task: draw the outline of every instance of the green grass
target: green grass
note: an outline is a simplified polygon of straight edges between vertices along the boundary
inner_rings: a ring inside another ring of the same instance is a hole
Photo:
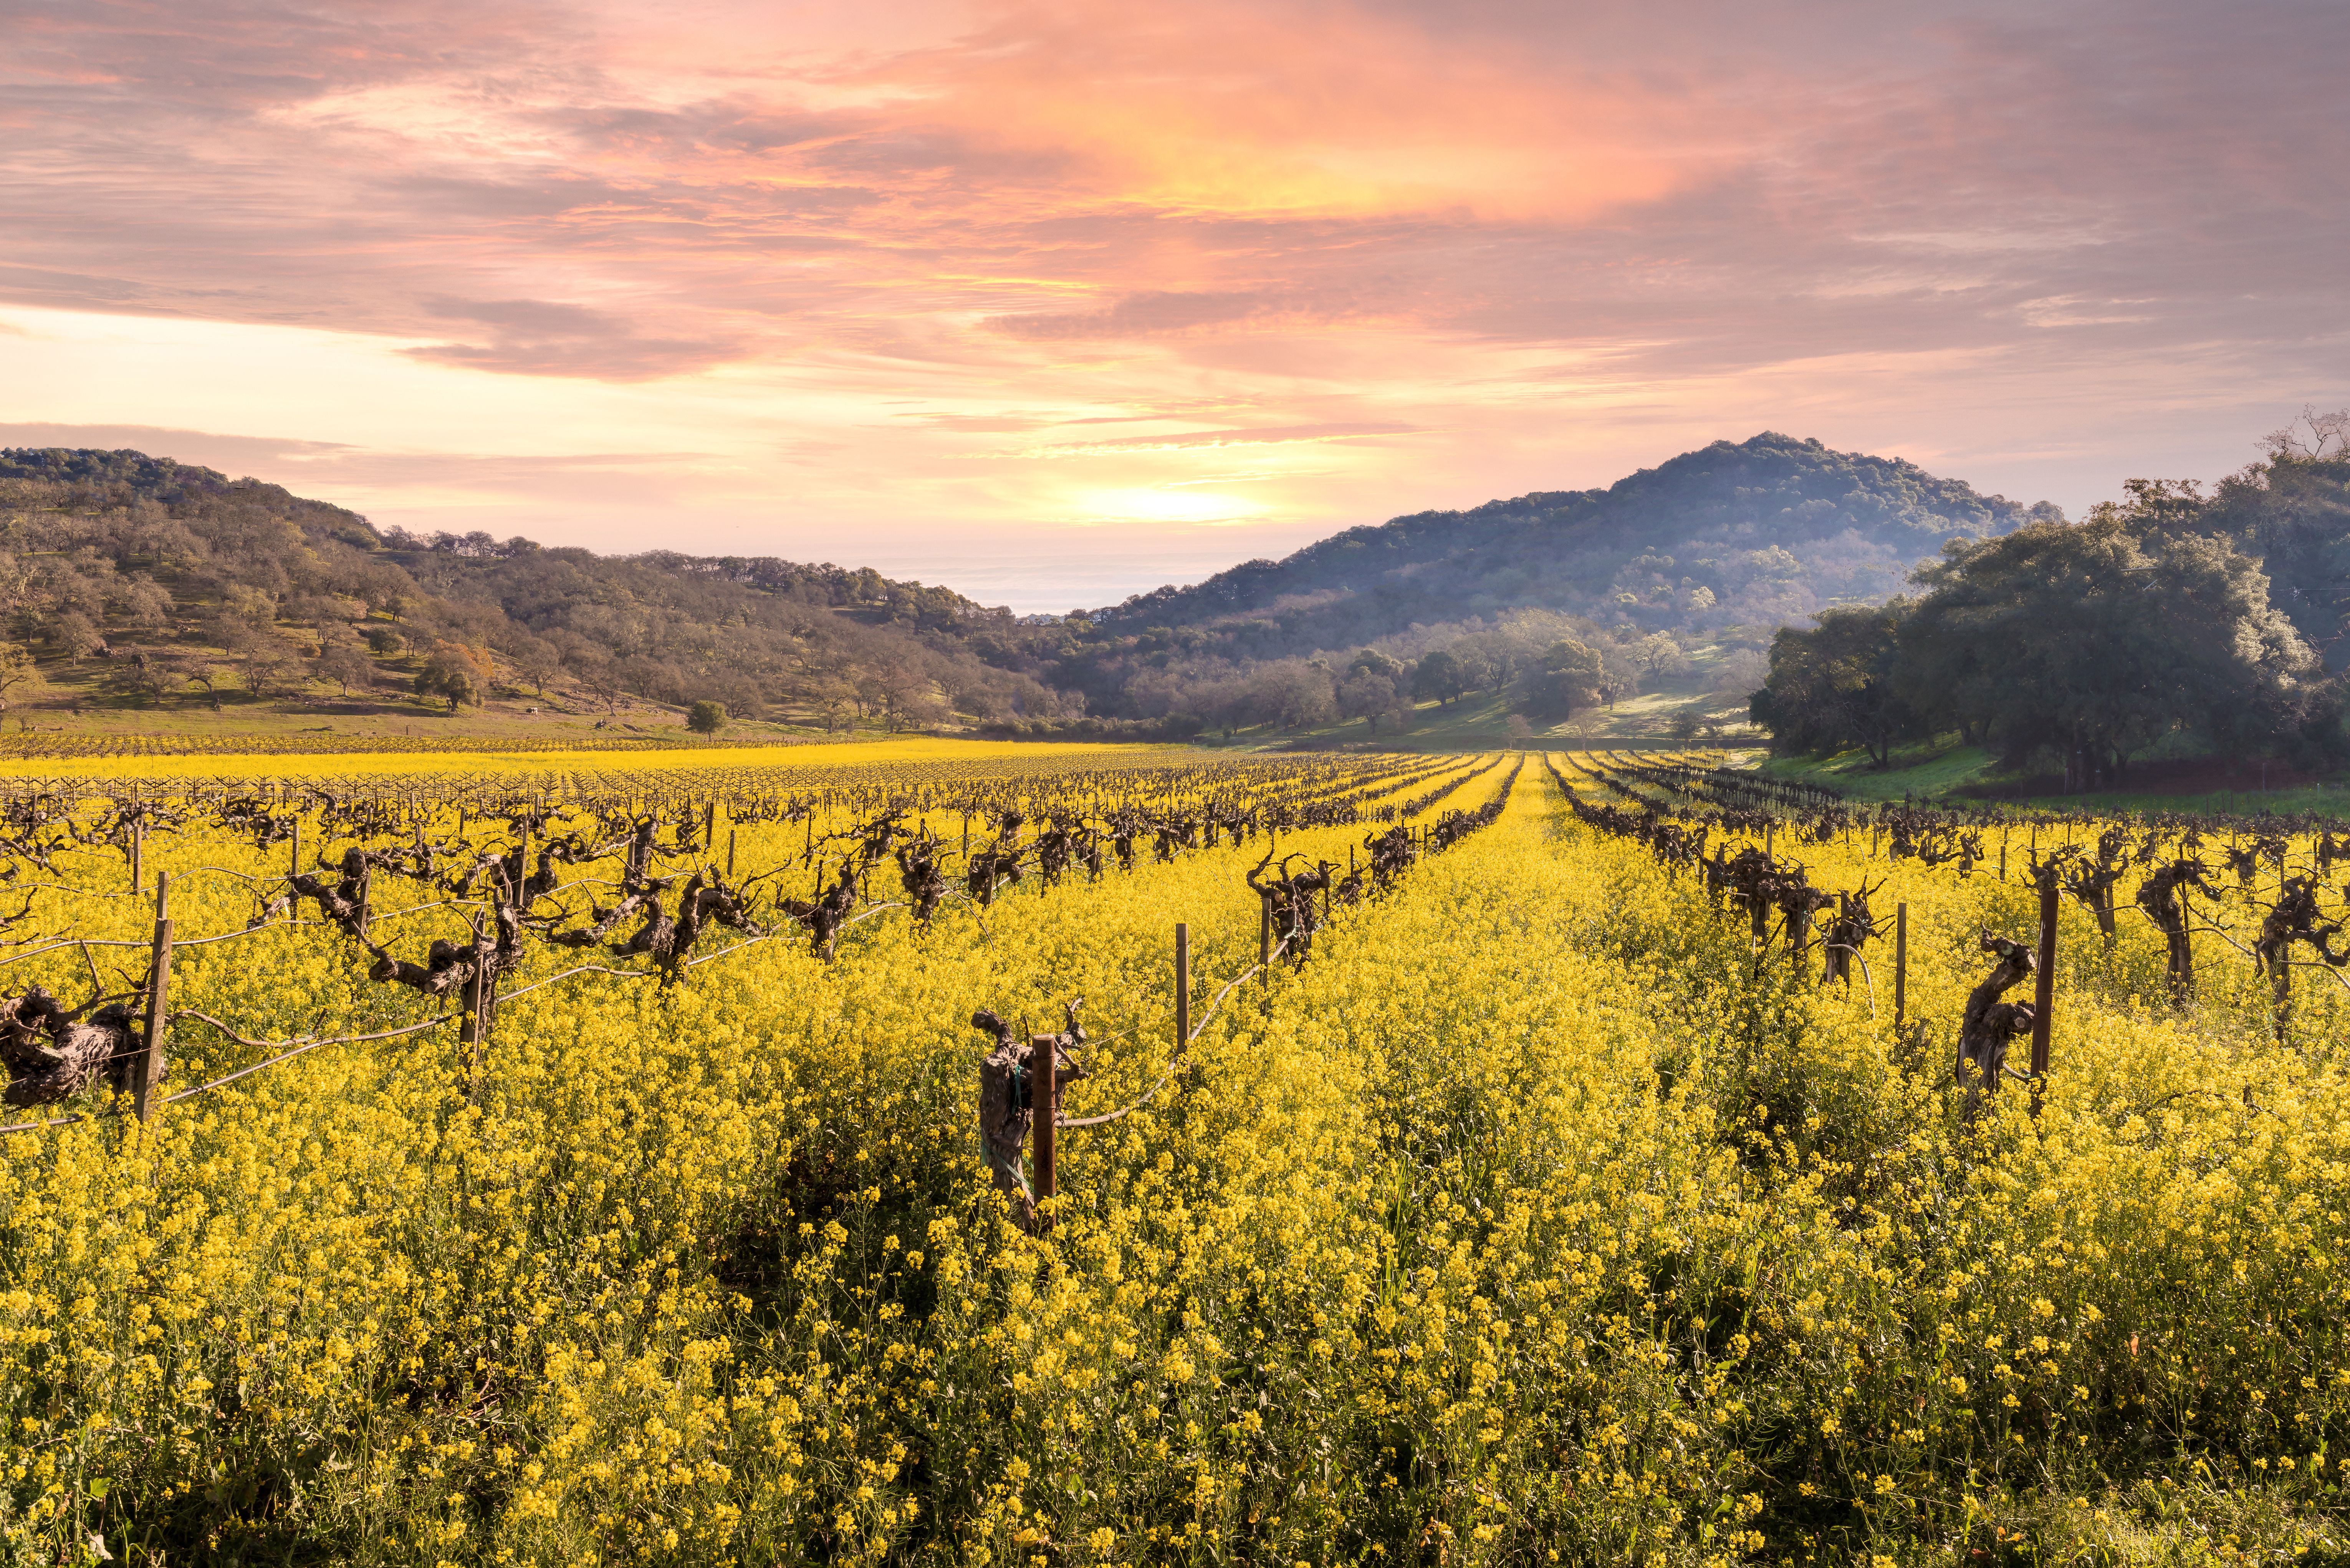
[[[2028,797],[2010,803],[2022,808],[2056,812],[2077,812],[2095,815],[2127,812],[2243,815],[2267,813],[2282,815],[2314,814],[2350,816],[2350,788],[2340,783],[2320,784],[2293,789],[2272,791],[2219,791],[2194,794],[2161,794],[2122,791],[2079,795],[2051,795]]]
[[[1825,759],[1773,757],[1758,769],[1766,776],[1829,786],[1856,800],[1878,801],[1939,794],[1976,779],[1991,770],[1992,758],[1979,747],[1954,746],[1943,748],[1914,747],[1895,751],[1893,768],[1878,771],[1866,753],[1856,749]]]
[[[1756,770],[1769,777],[1826,784],[1856,801],[1867,802],[1944,796],[1958,787],[1991,775],[1995,760],[1978,746],[1918,747],[1897,750],[1894,768],[1877,772],[1865,753],[1856,750],[1827,758],[1768,758]],[[1970,806],[2002,805],[2019,810],[2080,813],[2094,815],[2130,812],[2251,814],[2264,811],[2282,815],[2314,813],[2350,816],[2350,789],[2339,781],[2268,792],[2243,790],[2185,794],[2122,790],[2079,795],[2051,794],[1997,800],[1960,796]]]
[[[36,655],[37,680],[11,691],[0,720],[0,732],[82,736],[189,737],[231,734],[291,738],[319,734],[405,739],[538,741],[557,749],[569,741],[615,736],[687,739],[683,708],[631,696],[611,709],[499,685],[480,703],[452,711],[444,699],[418,697],[390,683],[411,680],[422,660],[413,653],[371,657],[383,684],[346,697],[324,683],[303,685],[265,697],[224,683],[215,698],[191,686],[160,697],[131,698],[107,689],[109,663],[47,652]],[[881,737],[886,732],[879,720],[862,720],[849,732],[828,731],[818,715],[782,713],[768,721],[731,720],[724,737],[743,743],[786,739]],[[183,642],[171,646],[174,653],[203,653],[226,665],[227,653]]]

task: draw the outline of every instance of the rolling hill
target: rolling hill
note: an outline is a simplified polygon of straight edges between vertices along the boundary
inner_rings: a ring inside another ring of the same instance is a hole
[[[2054,508],[2026,507],[1908,464],[1768,432],[1687,453],[1601,490],[1543,493],[1348,529],[1279,561],[1249,561],[1191,587],[1165,587],[1088,615],[1036,625],[936,586],[890,581],[871,569],[655,551],[621,557],[478,534],[419,537],[272,484],[132,452],[14,449],[0,453],[0,617],[33,657],[22,680],[0,674],[0,699],[25,709],[147,709],[201,715],[236,710],[414,716],[439,709],[436,669],[518,717],[548,701],[615,716],[625,698],[676,709],[712,697],[740,715],[832,728],[850,722],[1176,735],[1370,713],[1413,724],[1409,680],[1347,690],[1348,659],[1409,661],[1455,643],[1499,686],[1562,634],[1589,639],[1628,693],[1671,671],[1729,693],[1772,630],[1832,603],[1883,597],[1950,536],[1997,534]]]
[[[1279,560],[1245,562],[1190,587],[1163,587],[1095,613],[1092,622],[1104,634],[1135,633],[1152,627],[1219,628],[1253,657],[1341,649],[1427,625],[1535,606],[1645,628],[1701,633],[1733,625],[1778,626],[1830,603],[1880,598],[1897,590],[1909,569],[1952,536],[1982,537],[2057,512],[2045,503],[2031,508],[1929,473],[1904,460],[1834,452],[1818,441],[1765,432],[1740,444],[1721,441],[1596,490],[1538,493],[1461,511],[1424,513],[1347,530]]]

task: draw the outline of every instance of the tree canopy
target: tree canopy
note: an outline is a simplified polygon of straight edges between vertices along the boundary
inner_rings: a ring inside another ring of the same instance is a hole
[[[2291,751],[2340,744],[2339,701],[2315,654],[2287,615],[2272,605],[2261,563],[2208,527],[2208,507],[2191,486],[2143,482],[2130,486],[2128,503],[2097,508],[2083,524],[2036,523],[1991,539],[1954,541],[1911,578],[1920,595],[1876,607],[1825,611],[1812,630],[1783,629],[1773,642],[1769,677],[1750,705],[1783,749],[1825,753],[1858,744],[1883,766],[1898,739],[1928,730],[1954,728],[2013,760],[2053,754],[2081,788],[2120,784],[2133,757],[2174,731],[2193,731],[2215,744]]]
[[[1837,608],[1821,612],[1813,629],[1782,628],[1773,639],[1769,678],[1750,701],[1750,714],[1783,745],[1799,751],[1827,753],[1859,746],[1881,767],[1889,764],[1892,745],[1918,730],[1917,713],[1898,690],[1902,623],[1909,606],[1898,598],[1882,607]]]
[[[2344,634],[2350,622],[2350,413],[2305,414],[2301,420],[2268,437],[2266,459],[2221,482],[2213,496],[2199,505],[2199,525],[2233,540],[2240,549],[2262,560],[2274,602],[2334,670],[2350,663],[2350,640]]]
[[[1607,680],[1601,655],[1578,639],[1564,638],[1544,652],[1540,670],[1527,677],[1526,707],[1539,717],[1564,719],[1597,705]]]

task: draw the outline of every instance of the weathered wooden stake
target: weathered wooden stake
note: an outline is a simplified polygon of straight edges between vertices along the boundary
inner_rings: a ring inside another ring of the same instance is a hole
[[[141,1051],[134,1081],[135,1112],[145,1122],[161,1105],[155,1094],[165,1075],[165,1030],[172,949],[172,922],[168,914],[168,873],[159,872],[147,1011]]]
[[[1033,1116],[1035,1194],[1038,1209],[1037,1234],[1049,1233],[1053,1218],[1045,1206],[1056,1196],[1055,1100],[1056,1048],[1053,1035],[1033,1035],[1029,1061]]]
[[[1186,1050],[1191,1033],[1191,963],[1188,923],[1179,922],[1175,924],[1175,978],[1176,998],[1175,1023],[1175,1054],[1180,1056]]]
[[[143,819],[134,820],[131,843],[130,864],[131,891],[135,894],[143,891]]]
[[[297,875],[301,872],[301,824],[298,817],[293,821],[289,852],[289,876]]]
[[[734,875],[737,830],[730,825],[726,867],[726,875],[731,882]]]
[[[705,846],[714,842],[714,829],[715,800],[705,803],[704,820],[704,832],[703,836]]]
[[[2049,1070],[2053,1007],[2054,971],[2057,950],[2058,888],[2053,872],[2040,878],[2040,922],[2032,1041],[2031,1071],[2034,1079],[2035,1102],[2039,1092],[2039,1082]]]
[[[1907,902],[1897,903],[1895,944],[1894,989],[1894,1021],[1897,1031],[1904,1024],[1906,1014],[1906,981],[1908,915]]]
[[[1268,989],[1271,983],[1272,925],[1271,904],[1269,900],[1261,900],[1260,919],[1259,964],[1261,971],[1261,984]]]
[[[482,1064],[484,982],[483,967],[480,957],[481,919],[477,913],[472,919],[473,970],[466,983],[460,1034],[461,1043],[470,1047],[468,1099],[473,1100],[478,1094]]]

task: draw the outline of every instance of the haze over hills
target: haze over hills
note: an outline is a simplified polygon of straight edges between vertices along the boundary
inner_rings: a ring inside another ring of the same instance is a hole
[[[2027,507],[1890,460],[1769,432],[1688,453],[1602,490],[1544,493],[1350,529],[1277,562],[1246,562],[1190,587],[1166,587],[1096,613],[1024,619],[942,588],[833,566],[657,551],[621,558],[480,534],[419,538],[273,485],[131,452],[15,449],[0,455],[1,607],[11,634],[39,649],[39,677],[127,706],[290,699],[326,684],[378,700],[459,663],[477,691],[567,691],[582,707],[718,699],[735,713],[813,722],[982,723],[1030,729],[1127,720],[1158,732],[1392,714],[1408,722],[1414,689],[1399,671],[1432,649],[1461,642],[1476,686],[1506,684],[1562,636],[1587,640],[1626,691],[1699,642],[1756,650],[1773,630],[1829,604],[1882,599],[1948,538],[2001,533],[2054,508]]]

